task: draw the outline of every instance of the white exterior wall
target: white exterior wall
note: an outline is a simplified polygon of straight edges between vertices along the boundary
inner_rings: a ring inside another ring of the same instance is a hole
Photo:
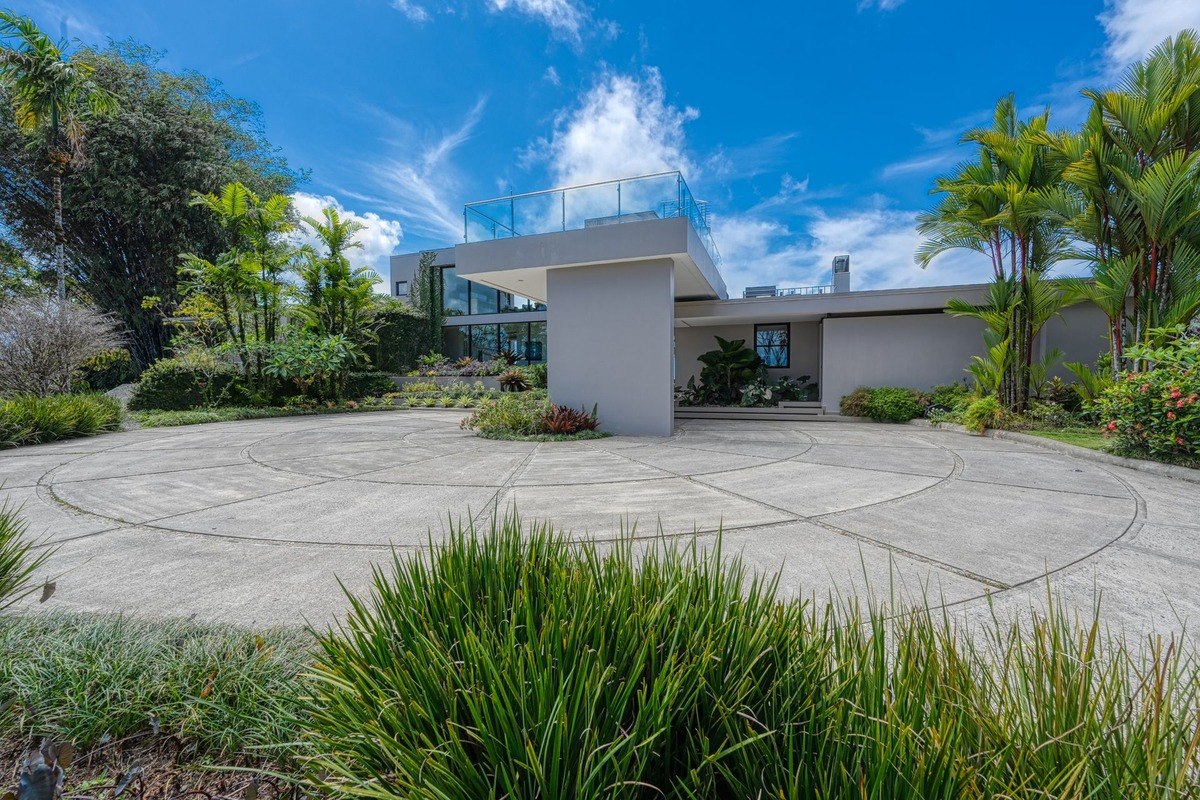
[[[939,313],[865,317],[831,317],[823,321],[823,376],[821,388],[822,405],[826,413],[837,413],[841,398],[858,387],[901,386],[923,390],[942,384],[971,378],[965,369],[972,356],[984,354],[983,323],[975,319],[955,317]],[[1061,366],[1063,362],[1076,361],[1094,364],[1098,355],[1107,349],[1106,317],[1092,304],[1080,304],[1065,309],[1047,323],[1035,344],[1035,359],[1055,348],[1063,351],[1063,357],[1049,375],[1072,381],[1070,373]]]
[[[619,434],[670,436],[673,429],[672,348],[674,293],[672,260],[664,259],[611,265],[552,269],[547,271],[547,349],[550,398],[557,404],[590,409],[597,403],[603,430]]]
[[[859,387],[899,386],[922,390],[968,377],[963,368],[983,349],[983,323],[975,319],[954,317],[939,313],[868,317],[827,318],[823,322],[821,400],[825,413],[838,413],[841,398]]]

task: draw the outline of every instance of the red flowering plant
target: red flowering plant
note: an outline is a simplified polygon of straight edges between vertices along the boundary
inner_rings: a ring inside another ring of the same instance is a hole
[[[1200,337],[1178,336],[1157,347],[1141,345],[1128,348],[1127,354],[1134,362],[1146,364],[1148,369],[1128,372],[1103,394],[1099,404],[1105,429],[1121,451],[1161,458],[1191,460],[1200,456]]]

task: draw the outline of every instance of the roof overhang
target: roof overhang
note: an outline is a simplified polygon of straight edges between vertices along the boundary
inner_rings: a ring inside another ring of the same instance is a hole
[[[674,263],[675,300],[722,300],[728,297],[724,281],[696,232],[686,218],[668,218],[599,225],[582,229],[460,244],[455,246],[456,274],[472,281],[546,303],[547,271],[554,269],[627,263],[668,258]]]
[[[986,283],[947,286],[861,291],[804,296],[773,297],[711,301],[676,302],[675,312],[676,326],[696,326],[762,322],[810,321],[832,316],[862,316],[921,313],[941,313],[949,299],[960,298],[977,304],[985,301]]]

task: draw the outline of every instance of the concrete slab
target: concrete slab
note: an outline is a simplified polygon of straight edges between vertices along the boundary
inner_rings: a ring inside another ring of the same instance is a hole
[[[1120,537],[1133,522],[1137,508],[1133,498],[1113,498],[959,481],[939,487],[936,491],[823,518],[826,523],[1006,585],[1032,580],[1092,554]]]
[[[65,573],[50,607],[190,616],[262,625],[329,621],[346,606],[333,576],[364,588],[371,563],[391,558],[391,546],[416,554],[453,519],[479,520],[514,503],[526,520],[548,519],[572,535],[612,540],[636,522],[640,548],[653,545],[660,528],[676,544],[699,532],[703,544],[723,525],[724,548],[740,550],[754,570],[781,572],[781,592],[819,597],[871,594],[881,600],[946,602],[966,617],[986,615],[988,595],[1000,610],[1027,608],[1045,600],[1047,569],[1054,598],[1088,613],[1098,586],[1116,624],[1177,632],[1200,612],[1200,495],[1196,485],[1053,453],[1022,443],[900,425],[689,421],[668,438],[618,437],[569,444],[486,441],[458,428],[463,412],[398,411],[265,420],[129,432],[0,453],[0,502],[24,503],[31,533],[63,544],[48,567]]]

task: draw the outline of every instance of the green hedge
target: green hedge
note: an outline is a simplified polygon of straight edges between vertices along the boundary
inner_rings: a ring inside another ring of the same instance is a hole
[[[839,408],[841,414],[845,416],[866,417],[878,422],[905,422],[922,416],[924,410],[929,404],[928,396],[924,393],[904,387],[882,387],[874,388],[860,387],[842,398]]]
[[[382,323],[377,331],[378,341],[367,350],[374,368],[389,374],[403,374],[417,366],[419,357],[429,352],[432,346],[428,339],[428,322],[414,310],[405,306],[396,306],[380,313],[378,318]]]
[[[397,391],[396,383],[392,379],[389,374],[378,372],[351,372],[347,377],[344,395],[348,398],[357,399],[367,397],[378,397],[384,394]]]
[[[0,400],[0,446],[8,447],[42,443],[94,434],[117,429],[123,417],[120,401],[102,394],[65,394],[42,397],[22,395]]]
[[[245,399],[236,369],[224,363],[174,358],[164,358],[153,364],[144,371],[129,401],[130,410],[186,410],[208,406],[237,404]]]
[[[1099,403],[1103,423],[1115,442],[1117,451],[1127,455],[1149,456],[1155,459],[1193,463],[1200,458],[1200,366],[1170,366],[1141,372],[1130,372],[1105,391]]]

